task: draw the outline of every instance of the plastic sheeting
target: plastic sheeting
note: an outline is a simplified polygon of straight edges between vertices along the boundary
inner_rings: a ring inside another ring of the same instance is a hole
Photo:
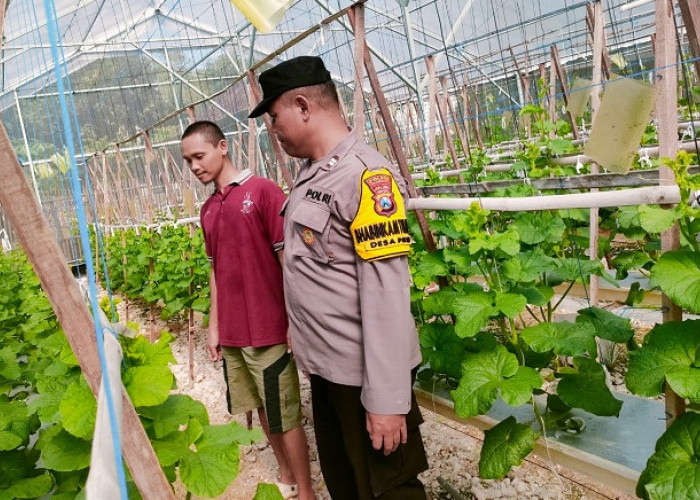
[[[586,109],[587,104],[592,92],[592,80],[581,78],[575,78],[568,97],[568,104],[567,109],[575,119],[583,115]]]

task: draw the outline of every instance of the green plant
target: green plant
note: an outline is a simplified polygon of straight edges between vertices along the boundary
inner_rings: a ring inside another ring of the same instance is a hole
[[[96,402],[82,374],[76,359],[32,270],[23,254],[15,252],[0,255],[0,335],[3,339],[0,351],[0,499],[52,497],[62,499],[75,498],[83,489],[87,476],[95,422]],[[171,393],[176,383],[168,365],[175,362],[170,346],[173,336],[164,331],[157,343],[152,344],[143,336],[119,337],[124,354],[122,380],[152,443],[161,466],[170,481],[174,482],[178,475],[189,491],[197,495],[211,497],[220,494],[237,475],[238,459],[238,444],[247,444],[262,437],[260,431],[249,432],[236,424],[210,425],[206,407],[186,395]],[[127,476],[130,498],[140,498],[131,478]]]

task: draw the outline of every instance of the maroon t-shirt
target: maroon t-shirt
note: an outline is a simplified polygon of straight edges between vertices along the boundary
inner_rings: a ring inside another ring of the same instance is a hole
[[[217,314],[220,345],[236,347],[261,347],[286,343],[287,323],[285,308],[281,265],[275,252],[283,245],[283,217],[279,214],[286,197],[281,189],[272,181],[244,172],[221,192],[217,190],[203,205],[200,215],[207,254],[212,260],[217,289]]]

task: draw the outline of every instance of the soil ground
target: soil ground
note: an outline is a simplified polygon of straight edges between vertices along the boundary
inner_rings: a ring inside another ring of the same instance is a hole
[[[466,499],[630,499],[634,497],[596,482],[591,478],[530,455],[522,466],[514,468],[508,476],[500,481],[479,479],[478,474],[478,463],[483,435],[478,429],[452,421],[425,408],[421,408],[425,421],[421,428],[430,466],[421,476],[430,499],[453,499],[440,484],[438,478],[445,481]],[[178,392],[185,393],[202,402],[207,407],[212,423],[219,424],[235,420],[245,426],[245,415],[231,417],[226,409],[225,386],[221,364],[208,361],[204,347],[206,330],[197,326],[193,332],[193,361],[190,369],[187,324],[156,320],[156,330],[168,329],[177,337],[172,346],[178,364],[171,367],[177,379]],[[276,478],[276,463],[270,446],[265,441],[241,448],[241,459],[238,477],[219,498],[227,500],[252,500],[259,483],[273,483]],[[303,423],[309,440],[311,471],[318,500],[326,500],[330,498],[324,483],[317,457],[311,414],[309,385],[302,376]],[[129,319],[138,323],[142,334],[149,334],[148,310],[132,303],[129,307]],[[181,485],[176,487],[177,498],[185,498],[185,492]],[[119,305],[120,318],[125,318],[124,303]],[[256,414],[252,424],[259,426]]]

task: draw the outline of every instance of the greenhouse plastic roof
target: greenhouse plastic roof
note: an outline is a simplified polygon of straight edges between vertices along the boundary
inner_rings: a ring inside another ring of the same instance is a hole
[[[425,85],[423,60],[426,55],[435,54],[437,72],[473,80],[498,79],[513,71],[515,63],[533,69],[541,62],[548,61],[549,45],[556,44],[564,60],[576,59],[587,51],[586,1],[575,0],[370,0],[366,4],[367,39],[375,57],[375,64],[386,91],[414,89]],[[224,54],[232,64],[226,70],[231,77],[351,2],[336,0],[296,0],[275,30],[267,34],[259,33],[228,0],[56,0],[55,5],[62,49],[69,71],[73,72],[94,62],[125,54],[136,54],[155,63],[163,72],[158,75],[146,75],[147,66],[126,68],[115,77],[96,75],[93,89],[131,84],[197,80],[198,73]],[[3,52],[2,108],[8,105],[7,96],[17,90],[21,96],[44,91],[52,84],[50,41],[43,2],[32,0],[13,0],[8,7]],[[353,78],[352,37],[346,16],[315,33],[287,51],[283,58],[304,54],[321,55],[338,81],[351,83]],[[621,50],[633,40],[647,39],[652,30],[654,5],[652,1],[608,0],[605,5],[609,47]],[[640,5],[623,11],[624,4]]]

